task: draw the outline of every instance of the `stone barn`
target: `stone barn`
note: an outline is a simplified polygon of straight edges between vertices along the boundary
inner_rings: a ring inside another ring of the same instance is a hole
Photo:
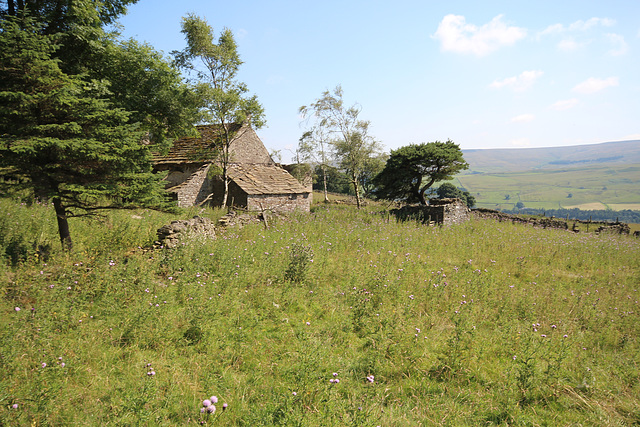
[[[229,132],[234,135],[229,149],[230,157],[228,168],[229,190],[227,205],[239,207],[254,211],[271,210],[276,212],[309,211],[312,197],[312,190],[310,186],[304,186],[288,172],[272,160],[267,150],[253,128],[247,124],[233,124],[228,126]],[[166,184],[167,190],[172,193],[181,207],[208,204],[221,206],[224,192],[220,163],[220,126],[212,125],[196,126],[200,136],[177,139],[167,155],[155,155],[153,161],[155,171],[167,171]]]

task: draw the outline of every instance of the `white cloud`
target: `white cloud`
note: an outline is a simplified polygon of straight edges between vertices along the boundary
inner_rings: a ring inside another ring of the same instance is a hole
[[[576,42],[573,38],[568,38],[559,42],[557,46],[559,50],[566,52],[573,51],[577,50],[585,46],[586,43],[580,43]]]
[[[558,111],[567,110],[572,108],[578,105],[579,103],[578,99],[574,98],[569,99],[565,100],[560,100],[551,105],[550,108]]]
[[[522,114],[511,118],[511,120],[510,121],[514,123],[525,123],[533,121],[536,117],[532,114]]]
[[[550,34],[559,34],[569,32],[573,32],[586,31],[598,25],[608,27],[615,25],[615,20],[607,18],[599,18],[595,17],[589,19],[586,21],[579,20],[572,23],[566,27],[562,24],[558,23],[549,26],[539,33],[538,36],[542,36]]]
[[[596,26],[600,25],[605,27],[609,27],[615,25],[615,20],[608,18],[599,18],[595,17],[585,21],[579,20],[573,23],[569,27],[569,31],[586,31]]]
[[[526,29],[513,26],[509,26],[502,21],[502,15],[498,15],[488,23],[479,27],[471,24],[467,24],[464,16],[449,14],[444,17],[440,23],[434,37],[440,41],[442,50],[479,56],[484,56],[504,46],[511,46],[526,35]]]
[[[517,92],[521,92],[526,90],[530,88],[535,82],[539,77],[543,75],[543,72],[538,70],[534,70],[530,71],[525,71],[519,75],[492,82],[490,85],[491,88],[500,89],[504,87],[509,88]]]
[[[611,55],[616,56],[624,55],[628,51],[628,46],[623,36],[618,34],[610,33],[605,35],[609,40],[613,47],[609,52]]]
[[[606,79],[600,79],[592,77],[580,83],[573,88],[574,92],[585,94],[591,94],[605,89],[609,87],[614,87],[619,85],[619,81],[618,77],[610,77]]]
[[[581,20],[576,21],[566,26],[559,23],[551,25],[546,28],[537,34],[538,38],[549,35],[555,35],[564,37],[557,45],[558,49],[565,52],[574,51],[583,47],[590,43],[590,41],[576,41],[575,36],[580,37],[580,35],[589,31],[596,27],[610,27],[616,24],[615,20],[608,18],[600,18],[594,17],[585,21]],[[618,40],[612,40],[613,43],[617,43],[618,48],[610,53],[619,52],[614,54],[620,54],[626,52],[626,44],[620,45]],[[624,51],[620,50],[624,47]],[[612,38],[607,35],[607,37]]]

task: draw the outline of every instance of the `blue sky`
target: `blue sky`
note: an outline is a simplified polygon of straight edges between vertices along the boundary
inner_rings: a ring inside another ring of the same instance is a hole
[[[288,161],[303,131],[297,109],[318,99],[323,91],[341,85],[347,106],[356,103],[362,106],[361,118],[371,121],[371,133],[388,151],[407,144],[451,139],[464,149],[566,146],[640,138],[640,2],[634,0],[440,1],[423,0],[369,1],[342,0],[306,1],[282,0],[171,0],[139,0],[120,21],[124,36],[147,42],[167,55],[186,46],[180,30],[180,18],[192,12],[206,19],[217,35],[226,27],[234,33],[243,62],[238,76],[265,107],[267,126],[257,132],[269,150],[281,150],[283,161]]]

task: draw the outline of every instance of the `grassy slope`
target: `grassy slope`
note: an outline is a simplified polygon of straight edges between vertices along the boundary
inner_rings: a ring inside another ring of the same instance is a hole
[[[135,218],[121,212],[103,224],[75,221],[72,225],[79,250],[69,256],[55,252],[46,263],[34,258],[14,267],[2,266],[0,313],[0,425],[106,425],[139,424],[182,425],[204,421],[219,425],[615,425],[640,423],[640,390],[638,296],[640,241],[625,237],[580,235],[477,220],[453,228],[430,228],[386,220],[387,216],[339,205],[274,223],[267,231],[259,225],[228,231],[213,242],[194,242],[177,250],[148,252],[131,249],[146,245],[167,217],[146,211]],[[53,213],[49,206],[24,207],[1,200],[4,219],[0,220],[2,235],[55,242]],[[200,401],[213,394],[219,397],[218,411],[213,416],[200,416]],[[308,247],[314,252],[313,262],[291,257],[295,248]],[[286,270],[302,280],[300,284],[284,280]]]
[[[470,150],[464,152],[465,158],[470,165],[470,170],[456,177],[455,184],[466,188],[476,197],[479,207],[512,209],[517,201],[522,201],[526,207],[552,209],[578,207],[584,209],[640,209],[640,141],[625,141],[581,146],[526,149]],[[507,193],[511,199],[504,200]],[[575,162],[564,164],[557,162]],[[569,193],[574,197],[568,198]]]
[[[522,201],[526,207],[551,209],[579,207],[592,202],[592,208],[601,209],[640,209],[640,164],[619,166],[593,166],[576,169],[569,168],[553,170],[501,173],[493,173],[458,175],[454,183],[465,188],[475,196],[479,207],[498,208],[513,208],[518,201]],[[511,197],[506,201],[506,194]]]

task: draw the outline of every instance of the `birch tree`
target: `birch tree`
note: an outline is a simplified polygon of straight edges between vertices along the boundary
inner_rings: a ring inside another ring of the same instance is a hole
[[[179,52],[174,52],[177,64],[188,71],[194,73],[199,81],[198,89],[203,101],[203,122],[215,125],[217,145],[211,149],[216,153],[221,168],[224,187],[223,206],[227,204],[229,184],[229,167],[232,160],[230,150],[234,135],[230,125],[248,122],[256,128],[264,126],[264,112],[256,96],[249,96],[247,85],[236,80],[238,70],[242,62],[231,30],[224,28],[217,41],[214,41],[214,32],[205,19],[190,14],[181,19],[182,32],[185,36],[187,44],[186,48]]]
[[[322,129],[325,135],[329,135],[328,142],[333,151],[333,156],[342,169],[347,173],[353,186],[358,208],[361,208],[361,198],[360,179],[368,159],[380,151],[381,146],[369,133],[370,122],[359,119],[361,108],[357,103],[348,108],[344,105],[342,88],[339,84],[333,91],[326,90],[318,100],[308,106],[304,106],[299,109],[303,116],[314,116],[317,129]]]

